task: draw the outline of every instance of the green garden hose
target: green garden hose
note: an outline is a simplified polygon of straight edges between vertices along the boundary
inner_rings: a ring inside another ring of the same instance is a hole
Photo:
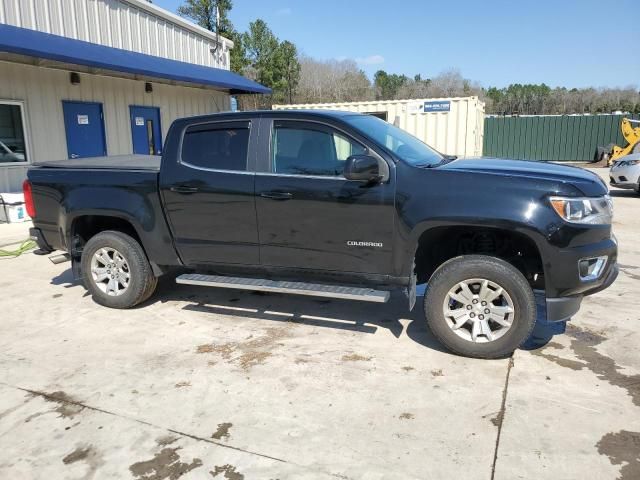
[[[24,240],[17,249],[13,250],[6,250],[0,249],[0,257],[17,257],[28,251],[33,249],[36,247],[36,243],[31,240]]]

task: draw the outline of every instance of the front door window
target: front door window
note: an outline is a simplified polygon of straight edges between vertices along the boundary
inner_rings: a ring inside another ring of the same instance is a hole
[[[302,122],[275,122],[271,148],[271,160],[274,173],[293,175],[309,175],[338,177],[342,176],[346,159],[351,155],[367,153],[365,147],[336,131],[320,125]]]

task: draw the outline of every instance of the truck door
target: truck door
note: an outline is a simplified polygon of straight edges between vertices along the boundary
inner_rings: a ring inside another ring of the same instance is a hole
[[[259,251],[254,192],[255,175],[248,166],[251,125],[248,120],[230,121],[226,120],[193,124],[174,134],[182,137],[170,153],[171,159],[163,160],[160,179],[160,187],[168,220],[173,234],[176,247],[184,263],[191,266],[218,264],[236,264],[259,265]]]
[[[394,196],[394,182],[390,181],[367,187],[363,182],[346,180],[342,174],[347,156],[369,152],[365,145],[334,127],[313,121],[291,120],[272,120],[271,135],[261,135],[258,163],[268,163],[268,173],[256,173],[256,207],[258,215],[261,263],[266,266],[297,268],[329,271],[389,274],[391,269]],[[261,143],[264,136],[268,144]]]

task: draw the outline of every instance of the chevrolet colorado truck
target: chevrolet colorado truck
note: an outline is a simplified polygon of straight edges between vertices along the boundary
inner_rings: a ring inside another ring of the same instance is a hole
[[[548,163],[481,158],[461,159],[440,154],[408,133],[372,116],[343,112],[313,111],[260,111],[209,115],[176,120],[169,129],[162,158],[135,155],[54,161],[30,167],[24,186],[26,204],[34,224],[31,234],[42,254],[61,249],[72,262],[72,269],[98,304],[114,308],[130,308],[152,296],[159,276],[174,271],[177,283],[379,302],[386,302],[392,290],[403,290],[411,310],[416,300],[416,284],[427,283],[423,309],[431,331],[449,350],[468,357],[493,358],[509,355],[528,338],[537,319],[534,291],[544,293],[546,321],[566,321],[578,311],[582,298],[608,287],[617,277],[617,244],[611,228],[612,205],[605,182],[584,169]]]

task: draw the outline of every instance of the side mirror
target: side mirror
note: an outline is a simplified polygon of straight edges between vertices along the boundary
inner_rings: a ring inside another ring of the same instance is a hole
[[[350,180],[372,182],[380,179],[379,167],[377,159],[368,155],[351,155],[346,161],[343,174],[346,179]]]

